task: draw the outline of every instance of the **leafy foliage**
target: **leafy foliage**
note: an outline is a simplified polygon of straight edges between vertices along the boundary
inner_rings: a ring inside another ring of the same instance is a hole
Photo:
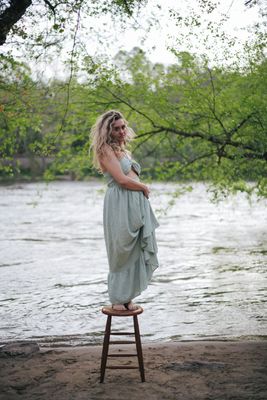
[[[45,176],[50,179],[57,175],[68,174],[79,179],[97,173],[91,169],[88,153],[90,128],[99,114],[110,108],[118,108],[124,113],[137,134],[132,149],[136,158],[142,159],[145,175],[155,179],[187,181],[192,180],[204,180],[214,184],[220,189],[220,194],[230,191],[255,191],[262,196],[266,196],[267,157],[266,112],[267,101],[266,94],[267,61],[263,58],[260,64],[251,63],[246,69],[235,70],[208,66],[206,60],[184,52],[177,54],[177,63],[167,67],[161,64],[152,64],[141,49],[135,47],[130,53],[120,52],[116,57],[117,69],[103,71],[97,76],[98,64],[93,68],[92,59],[84,59],[84,70],[87,74],[88,81],[81,83],[73,79],[66,93],[66,83],[54,81],[48,85],[34,83],[29,76],[29,71],[25,66],[4,58],[5,71],[1,88],[2,174],[11,172],[14,158],[20,155],[48,157],[51,162],[45,169]],[[67,93],[70,94],[67,115],[65,111]]]
[[[171,9],[170,14],[177,24],[190,30],[185,36],[178,37],[171,50],[177,61],[168,66],[150,61],[143,50],[137,47],[130,52],[119,51],[111,66],[85,52],[78,36],[79,28],[84,22],[83,15],[97,16],[106,13],[131,17],[135,8],[147,2],[139,0],[127,1],[75,2],[71,0],[54,5],[50,1],[43,4],[33,1],[25,17],[36,23],[36,18],[47,18],[48,24],[32,31],[23,27],[23,19],[14,28],[14,37],[21,38],[31,49],[31,55],[38,59],[47,55],[46,50],[56,46],[59,50],[71,34],[72,44],[67,65],[71,74],[66,81],[53,80],[49,82],[33,79],[30,68],[26,64],[14,60],[8,53],[0,57],[2,66],[0,76],[0,169],[2,178],[18,177],[26,171],[32,176],[42,176],[48,179],[67,175],[74,179],[81,179],[98,174],[91,167],[89,153],[89,133],[92,125],[99,114],[111,108],[120,108],[138,135],[132,145],[133,154],[142,161],[144,175],[149,179],[184,181],[203,180],[212,184],[215,197],[237,191],[255,192],[261,196],[267,196],[267,183],[266,84],[267,65],[265,53],[266,38],[263,27],[255,24],[252,38],[243,45],[244,52],[231,59],[235,43],[219,25],[227,22],[227,15],[217,24],[211,24],[209,18],[216,10],[217,4],[206,0],[198,0],[199,6],[187,18]],[[191,44],[193,37],[199,37],[206,51],[202,56],[181,49],[181,42]],[[224,46],[215,63],[209,58],[210,43],[217,44],[219,40]],[[201,16],[201,12],[207,16],[205,21]],[[204,25],[206,34],[201,36]]]

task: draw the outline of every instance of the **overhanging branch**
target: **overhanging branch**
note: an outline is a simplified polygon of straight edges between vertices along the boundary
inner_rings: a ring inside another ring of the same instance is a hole
[[[55,16],[56,12],[56,6],[53,6],[49,0],[43,0],[44,2],[53,13]]]
[[[11,0],[10,3],[9,7],[8,7],[4,10],[0,16],[0,45],[3,45],[5,42],[8,34],[10,30],[21,18],[25,13],[28,7],[32,5],[32,1],[30,0]]]
[[[173,128],[161,127],[162,131],[166,131],[172,133],[188,138],[200,138],[206,141],[216,145],[220,145],[224,147],[228,146],[241,149],[244,150],[248,150],[252,152],[254,158],[267,160],[267,153],[265,152],[261,153],[259,152],[253,147],[252,146],[240,143],[241,142],[234,141],[228,138],[222,138],[222,136],[206,135],[200,132],[191,132],[191,133],[180,130],[175,129]],[[243,122],[241,126],[240,122],[240,127],[245,123]],[[245,153],[246,155],[249,153]],[[160,127],[155,126],[158,128]]]
[[[131,109],[140,115],[141,115],[145,118],[151,123],[154,128],[155,126],[154,121],[148,116],[136,108],[137,107],[132,106],[132,104],[121,98],[116,94],[109,89],[108,87],[104,87],[105,90],[109,92],[112,96],[121,101],[121,103],[125,104],[126,105]]]
[[[147,136],[150,137],[155,134],[159,134],[164,132],[168,133],[172,133],[181,137],[195,139],[199,138],[206,142],[210,143],[216,146],[216,150],[215,153],[219,156],[219,160],[222,157],[232,159],[232,156],[229,155],[225,149],[228,146],[244,151],[242,157],[252,160],[253,159],[267,160],[267,152],[260,152],[252,146],[248,144],[244,144],[238,141],[232,140],[232,135],[238,131],[253,116],[253,112],[244,118],[235,127],[228,131],[224,128],[223,124],[220,124],[223,131],[220,135],[205,134],[205,133],[199,131],[189,132],[171,127],[156,124],[151,117],[138,109],[129,102],[122,98],[107,87],[104,87],[105,90],[109,92],[112,96],[135,112],[142,116],[152,124],[154,130],[142,133],[143,134],[138,135],[137,139]]]
[[[149,131],[151,132],[147,132],[143,135],[140,135],[136,138],[138,139],[143,136],[144,137],[145,135],[145,139],[144,139],[138,143],[135,147],[133,151],[135,152],[135,151],[151,138],[155,133],[159,133],[159,131]]]

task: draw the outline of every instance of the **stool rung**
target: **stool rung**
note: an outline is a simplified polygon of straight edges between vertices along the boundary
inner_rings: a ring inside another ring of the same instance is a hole
[[[124,340],[126,341],[111,341],[108,343],[113,344],[133,344],[136,342],[134,341],[130,341]]]
[[[126,357],[139,356],[135,353],[129,353],[125,354],[115,353],[113,354],[109,354],[108,357]]]
[[[119,366],[106,366],[106,369],[139,369],[139,367],[137,366],[129,366],[123,365],[125,366],[119,365],[121,366],[117,365]]]
[[[136,333],[132,332],[110,332],[110,335],[133,335]]]

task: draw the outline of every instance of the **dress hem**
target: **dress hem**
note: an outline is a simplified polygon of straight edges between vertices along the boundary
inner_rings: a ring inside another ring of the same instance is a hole
[[[150,270],[148,273],[148,276],[146,280],[131,296],[122,300],[114,297],[113,299],[109,294],[109,296],[110,302],[113,304],[122,304],[130,302],[132,300],[138,296],[145,290],[147,289],[148,285],[151,281],[152,280],[154,271],[159,267],[159,264],[155,265],[151,264],[147,265],[146,264],[146,268],[148,265]],[[110,275],[114,273],[109,273],[108,277],[108,281],[110,279]]]

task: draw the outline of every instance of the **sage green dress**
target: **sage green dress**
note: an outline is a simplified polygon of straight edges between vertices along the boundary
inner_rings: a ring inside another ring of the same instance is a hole
[[[158,267],[157,250],[157,245],[155,235],[155,230],[159,224],[154,214],[149,201],[144,195],[142,191],[135,191],[123,188],[117,183],[109,173],[104,173],[107,180],[107,189],[104,200],[104,205],[103,220],[105,241],[109,265],[108,284],[108,291],[110,300],[112,304],[123,304],[128,302],[140,294],[147,288],[148,283],[151,279],[154,270]],[[140,165],[125,155],[120,161],[121,168],[126,176],[132,168],[139,176],[141,171]]]

